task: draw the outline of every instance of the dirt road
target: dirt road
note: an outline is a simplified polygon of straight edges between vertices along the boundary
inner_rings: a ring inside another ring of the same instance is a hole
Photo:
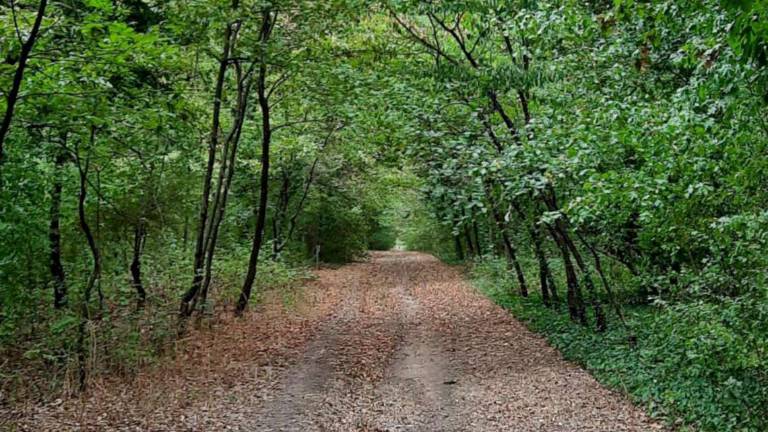
[[[299,314],[254,313],[248,322],[234,321],[238,328],[222,330],[197,343],[206,354],[192,352],[185,358],[176,376],[167,385],[157,385],[160,374],[145,376],[132,390],[107,385],[77,408],[39,409],[23,430],[241,430],[241,431],[648,431],[662,429],[622,397],[603,388],[586,372],[562,359],[540,336],[534,334],[478,293],[461,278],[460,272],[420,253],[388,252],[374,253],[370,262],[348,265],[336,270],[320,270],[318,281],[306,289],[311,300],[307,309]],[[161,374],[164,379],[176,375],[172,370]],[[154,390],[144,390],[147,385],[156,385]]]
[[[291,431],[645,431],[655,428],[640,411],[620,397],[602,388],[584,371],[560,359],[559,354],[503,311],[473,291],[456,271],[422,253],[376,253],[370,263],[351,265],[340,270],[351,283],[347,299],[310,344],[300,360],[283,374],[280,385],[258,412],[258,430]]]

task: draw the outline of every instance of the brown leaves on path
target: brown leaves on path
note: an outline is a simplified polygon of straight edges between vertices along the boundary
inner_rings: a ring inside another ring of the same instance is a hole
[[[274,298],[243,320],[227,319],[211,331],[191,335],[183,342],[176,360],[139,376],[135,382],[105,381],[82,401],[67,401],[55,406],[36,407],[23,412],[22,430],[160,430],[324,431],[550,431],[554,432],[597,431],[645,431],[662,429],[621,396],[603,388],[585,371],[563,360],[557,351],[467,284],[458,271],[423,253],[386,252],[373,254],[371,262],[347,265],[339,269],[318,271],[318,280],[305,288],[305,298],[296,309],[286,309]]]
[[[175,358],[166,360],[156,367],[142,372],[130,379],[114,377],[93,382],[87,396],[41,405],[14,407],[0,414],[0,429],[6,427],[32,431],[177,430],[210,430],[225,426],[230,419],[222,420],[218,411],[221,405],[247,392],[247,404],[257,404],[274,383],[279,372],[298,357],[323,320],[328,319],[341,300],[340,291],[334,282],[333,270],[319,270],[317,280],[310,283],[302,290],[301,299],[295,307],[285,307],[281,293],[266,292],[264,301],[242,319],[226,313],[212,329],[193,330],[176,344]]]

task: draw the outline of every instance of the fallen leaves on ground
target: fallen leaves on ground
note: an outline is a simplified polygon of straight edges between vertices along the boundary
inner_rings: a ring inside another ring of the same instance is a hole
[[[22,430],[125,430],[360,431],[606,431],[645,431],[662,429],[621,396],[602,388],[587,372],[563,360],[556,350],[469,286],[458,271],[423,253],[374,253],[371,261],[318,272],[318,279],[305,288],[305,298],[296,309],[286,309],[274,298],[244,319],[227,318],[212,330],[192,333],[181,343],[176,360],[141,374],[132,382],[105,379],[85,398],[26,409],[19,424]]]

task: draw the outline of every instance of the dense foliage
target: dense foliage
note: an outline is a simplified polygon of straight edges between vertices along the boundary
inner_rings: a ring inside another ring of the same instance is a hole
[[[293,284],[310,262],[345,262],[363,257],[366,250],[398,246],[430,251],[447,260],[473,259],[491,292],[606,380],[675,418],[706,430],[764,430],[768,397],[767,169],[768,35],[766,3],[706,0],[640,2],[495,0],[417,1],[205,0],[197,2],[137,0],[20,0],[3,3],[0,12],[0,111],[0,353],[28,368],[2,371],[4,384],[46,369],[84,389],[92,373],[135,370],[168,348],[193,316],[204,318],[231,308],[240,315],[261,290]]]

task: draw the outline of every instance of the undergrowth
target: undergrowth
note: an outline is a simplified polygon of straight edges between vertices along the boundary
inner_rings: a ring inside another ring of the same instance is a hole
[[[127,274],[103,280],[104,303],[102,310],[87,323],[87,331],[89,335],[88,360],[89,379],[110,376],[128,377],[173,355],[179,338],[178,298],[190,281],[184,251],[173,252],[153,257],[145,275],[148,298],[143,308],[139,309],[131,301],[133,294]],[[17,317],[6,311],[6,317],[0,323],[0,403],[13,403],[33,399],[50,399],[77,393],[77,337],[79,318],[75,306],[59,310],[52,309],[46,292],[32,292],[24,310],[20,309]],[[242,272],[249,258],[245,248],[224,253],[217,262],[209,300],[189,322],[194,329],[214,328],[223,313],[231,311],[242,281]],[[285,307],[293,307],[300,298],[302,283],[313,276],[305,266],[280,261],[264,260],[259,266],[251,303],[259,303],[267,291],[276,293]],[[28,320],[29,325],[21,325],[24,316],[35,318]]]
[[[607,333],[599,333],[571,322],[563,304],[559,309],[546,309],[537,293],[525,298],[519,297],[501,259],[481,259],[471,266],[470,275],[475,286],[499,305],[507,309],[532,330],[541,334],[569,360],[582,366],[604,385],[627,394],[636,402],[642,404],[653,417],[661,418],[679,431],[744,432],[762,432],[768,429],[768,343],[753,336],[762,332],[739,332],[746,320],[755,320],[747,328],[766,325],[754,316],[756,310],[766,312],[765,304],[747,304],[745,300],[691,301],[672,304],[658,303],[624,308],[628,324],[625,328],[614,315]]]

